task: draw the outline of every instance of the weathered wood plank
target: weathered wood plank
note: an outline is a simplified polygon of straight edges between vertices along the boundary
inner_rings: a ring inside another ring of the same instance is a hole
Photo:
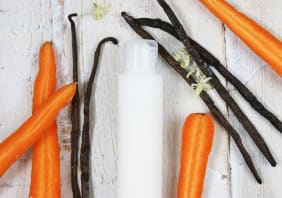
[[[33,82],[37,69],[37,55],[40,43],[45,40],[52,39],[57,52],[58,66],[58,86],[71,81],[70,40],[68,24],[66,18],[67,14],[74,11],[84,15],[79,19],[80,47],[80,58],[82,78],[82,83],[86,80],[91,67],[93,50],[99,40],[106,34],[116,36],[122,41],[135,36],[119,16],[120,10],[128,10],[137,15],[143,15],[156,17],[164,15],[157,5],[150,1],[139,1],[132,4],[130,0],[119,2],[113,1],[110,13],[103,21],[93,21],[89,14],[92,8],[92,1],[60,1],[56,0],[46,1],[41,0],[37,2],[17,2],[13,1],[5,2],[0,2],[1,16],[0,76],[1,96],[0,104],[1,112],[1,139],[3,139],[21,123],[31,112],[31,105]],[[97,86],[96,103],[96,123],[93,132],[93,169],[95,173],[93,177],[95,194],[98,197],[114,197],[116,178],[116,148],[115,87],[116,75],[122,65],[117,54],[118,49],[112,46],[107,46],[102,59]],[[165,82],[165,106],[164,159],[164,197],[173,197],[176,193],[181,125],[185,117],[190,112],[207,110],[180,78],[160,62],[159,69],[164,76]],[[277,182],[282,173],[279,167],[279,156],[280,134],[265,121],[251,110],[247,104],[243,102],[235,91],[235,97],[258,127],[267,141],[278,160],[278,167],[272,169],[257,151],[255,147],[248,137],[244,138],[265,180],[265,184],[260,186],[255,183],[243,162],[236,148],[231,144],[232,191],[234,197],[279,197],[281,191]],[[171,3],[179,13],[192,36],[224,61],[224,51],[223,34],[220,24],[203,9],[198,2],[179,0]],[[228,169],[228,153],[226,137],[224,132],[220,127],[216,134],[216,141],[210,160],[205,188],[204,197],[212,197],[219,194],[223,197],[227,197],[229,192]],[[227,47],[227,60],[228,68],[244,81],[248,80],[255,70],[265,63],[258,58],[227,30],[225,35]],[[230,1],[243,11],[257,20],[281,38],[282,28],[280,21],[281,15],[281,2],[273,0],[267,2],[263,1],[241,1]],[[257,72],[248,85],[269,108],[276,112],[281,118],[280,103],[281,93],[277,92],[282,81],[267,66]],[[12,196],[19,197],[28,194],[30,170],[30,153],[21,158],[0,180],[0,194],[4,197]],[[60,136],[62,148],[62,181],[63,197],[70,197],[69,172],[69,137],[70,125],[67,109],[59,116]],[[176,49],[179,45],[166,35],[157,33],[159,39],[172,49]],[[234,119],[231,114],[230,118],[240,131],[244,131]],[[238,65],[245,68],[243,73],[240,69]]]
[[[275,168],[271,167],[259,152],[255,145],[246,134],[244,130],[230,113],[230,119],[236,126],[241,133],[248,149],[251,153],[259,172],[263,178],[263,184],[259,185],[256,183],[239,154],[233,143],[231,145],[231,164],[232,172],[231,176],[232,186],[232,197],[269,197],[276,198],[281,197],[282,191],[280,187],[279,181],[282,175],[281,162],[281,145],[282,141],[281,134],[264,119],[251,109],[249,105],[241,98],[237,92],[232,91],[232,93],[243,109],[255,124],[261,134],[265,139],[270,148],[277,160],[278,164]],[[226,42],[227,65],[229,69],[245,82],[248,81],[247,85],[258,97],[261,101],[281,118],[282,114],[281,107],[281,100],[282,94],[279,90],[282,84],[280,77],[276,74],[260,59],[227,29],[225,34]],[[282,15],[281,11],[282,5],[282,1],[270,0],[271,1],[255,0],[248,1],[240,0],[231,0],[230,2],[237,8],[251,17],[271,31],[275,35],[281,38],[282,26],[280,22]]]
[[[0,50],[0,63],[1,67],[0,76],[0,84],[1,88],[0,95],[0,103],[1,113],[0,117],[1,123],[1,141],[14,130],[31,114],[32,95],[34,78],[37,71],[37,54],[42,40],[50,40],[52,31],[51,24],[50,2],[44,1],[27,1],[1,1],[0,6],[3,11],[1,13],[1,25],[0,32],[1,36],[0,41],[1,45]],[[0,180],[0,193],[1,197],[24,197],[28,196],[30,179],[31,152],[27,152],[17,163],[14,164]]]

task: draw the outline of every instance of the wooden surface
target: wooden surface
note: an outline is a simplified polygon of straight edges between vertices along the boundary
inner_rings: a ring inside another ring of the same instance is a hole
[[[106,36],[116,36],[121,43],[131,38],[138,38],[120,17],[120,11],[128,11],[135,16],[144,16],[165,18],[162,11],[154,0],[107,0],[111,5],[109,13],[103,20],[95,21],[91,16],[93,0],[87,0],[27,0],[23,1],[11,0],[0,0],[0,7],[0,139],[2,140],[20,125],[31,113],[31,107],[33,83],[38,69],[38,51],[41,43],[51,39],[55,47],[57,57],[58,87],[71,81],[71,62],[70,29],[67,19],[67,15],[72,12],[80,13],[78,19],[80,78],[82,91],[89,75],[93,60],[93,52],[99,40]],[[208,198],[248,198],[252,197],[269,198],[280,198],[282,193],[280,182],[282,175],[282,136],[268,122],[254,112],[232,87],[224,82],[244,110],[256,125],[270,147],[278,162],[277,168],[270,167],[230,111],[213,91],[211,92],[221,109],[243,136],[244,141],[254,160],[264,181],[262,185],[256,184],[237,149],[221,127],[217,123],[214,146],[209,161],[203,197]],[[261,101],[282,119],[282,93],[280,89],[282,81],[265,63],[256,56],[196,0],[167,0],[178,14],[190,35],[211,51],[255,93]],[[94,124],[91,127],[93,136],[92,143],[92,155],[93,187],[96,198],[115,198],[117,161],[116,148],[116,85],[117,75],[122,67],[119,48],[108,43],[103,52],[96,87],[95,102],[93,99],[91,110],[96,112],[91,115]],[[181,126],[186,116],[192,112],[208,112],[207,108],[179,76],[160,60],[158,64],[158,68],[164,79],[164,94],[164,141],[163,192],[164,198],[175,198],[179,166],[179,158]],[[279,38],[282,39],[282,2],[278,0],[230,0],[232,4],[267,28]],[[0,180],[0,198],[12,197],[20,198],[28,197],[30,179],[31,157],[31,150],[14,164]],[[62,198],[71,198],[71,193],[69,176],[70,172],[70,128],[69,111],[66,109],[59,114],[58,122],[60,129],[62,184]],[[173,52],[182,46],[171,37],[154,30],[160,41]]]

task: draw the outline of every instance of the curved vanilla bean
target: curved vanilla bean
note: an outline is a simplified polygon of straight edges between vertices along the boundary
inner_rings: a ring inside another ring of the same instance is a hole
[[[90,143],[89,122],[90,120],[89,115],[90,101],[92,93],[92,89],[97,70],[102,46],[107,42],[111,42],[116,45],[118,44],[118,40],[115,38],[111,37],[107,37],[100,41],[94,55],[94,61],[92,69],[87,85],[87,87],[84,99],[84,120],[82,134],[82,138],[80,155],[81,177],[81,188],[82,198],[89,198],[90,196],[90,182],[89,184],[90,176],[90,152],[91,148]]]
[[[221,97],[231,109],[244,128],[245,128],[251,138],[257,146],[261,152],[269,162],[272,166],[276,166],[276,162],[267,145],[263,138],[259,133],[255,126],[252,123],[234,100],[226,89],[221,83],[214,73],[209,67],[206,61],[202,58],[200,54],[194,47],[190,41],[188,36],[186,32],[173,11],[169,6],[164,0],[158,0],[158,2],[168,17],[172,24],[175,29],[176,33],[188,52],[193,58],[193,59],[200,69],[207,77],[211,77],[210,83],[217,91]]]
[[[218,59],[198,43],[194,40],[189,37],[190,41],[195,48],[200,54],[203,59],[207,62],[209,66],[213,67],[229,82],[233,85],[249,104],[260,114],[266,119],[278,130],[282,133],[282,123],[277,116],[267,109],[256,97],[243,83],[223,66]],[[161,19],[139,18],[135,20],[141,25],[160,29],[172,35],[177,39],[179,39],[173,26],[167,22],[161,20]]]
[[[154,18],[135,18],[135,19],[138,24],[142,26],[146,26],[163,30],[163,31],[168,33],[174,37],[179,40],[179,38],[173,26],[169,23],[158,18],[152,19]],[[191,41],[192,43],[192,39],[189,38]]]
[[[71,105],[71,119],[72,123],[71,138],[71,183],[73,195],[74,198],[81,198],[80,189],[79,190],[78,179],[77,169],[78,167],[78,156],[79,148],[80,126],[80,109],[79,90],[79,86],[77,86],[77,89],[74,97],[73,98]],[[72,43],[73,68],[73,81],[78,83],[78,57],[77,44],[76,29],[75,23],[72,18],[78,16],[76,15],[78,14],[74,13],[68,16],[68,19],[71,25]]]
[[[212,114],[217,120],[226,130],[227,133],[231,136],[243,157],[250,170],[254,176],[257,182],[261,184],[263,182],[262,181],[254,165],[250,155],[244,146],[242,142],[242,140],[238,133],[231,125],[218,108],[210,97],[206,92],[202,92],[200,95],[201,99],[203,100],[210,110]],[[188,72],[179,65],[179,64],[173,57],[162,45],[158,43],[159,51],[159,53],[162,57],[178,74],[182,76],[187,83],[191,86],[195,81],[191,76],[187,78],[187,76]],[[122,16],[134,31],[140,36],[145,39],[151,39],[155,40],[152,36],[139,25],[135,19],[124,12],[122,12]]]

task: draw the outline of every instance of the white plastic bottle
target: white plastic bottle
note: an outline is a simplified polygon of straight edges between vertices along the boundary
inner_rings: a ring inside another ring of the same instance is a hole
[[[162,198],[162,137],[163,127],[163,85],[161,76],[156,71],[156,64],[158,56],[158,50],[157,43],[152,40],[133,40],[126,43],[123,50],[125,62],[125,70],[119,75],[118,82],[118,177],[117,198]]]

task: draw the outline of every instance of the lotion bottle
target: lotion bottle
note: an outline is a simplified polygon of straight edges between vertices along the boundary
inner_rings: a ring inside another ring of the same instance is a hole
[[[125,68],[118,78],[118,175],[117,198],[162,198],[162,159],[163,129],[163,84],[161,75],[156,72],[156,65],[158,57],[158,46],[156,42],[152,40],[131,40],[124,45],[123,54],[123,58],[125,61]]]

